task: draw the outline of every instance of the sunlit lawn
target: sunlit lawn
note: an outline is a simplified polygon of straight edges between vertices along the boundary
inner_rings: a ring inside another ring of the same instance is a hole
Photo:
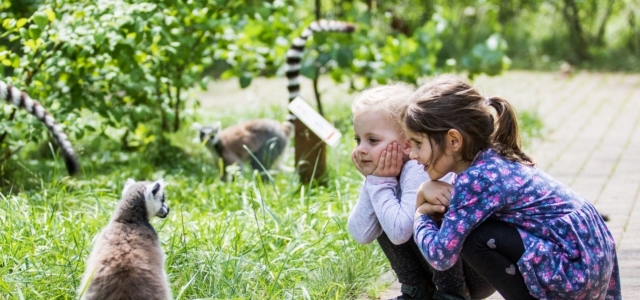
[[[348,157],[353,145],[348,105],[335,105],[329,108],[332,122],[344,133],[343,142],[328,153],[329,170],[324,184],[301,184],[295,174],[277,174],[270,183],[247,172],[231,182],[220,181],[216,160],[194,139],[195,130],[186,124],[180,132],[168,136],[168,140],[145,152],[124,152],[108,141],[96,142],[92,136],[82,140],[81,155],[84,174],[76,178],[67,178],[60,159],[56,164],[24,154],[16,161],[7,163],[0,194],[0,299],[73,299],[95,234],[108,222],[126,178],[131,177],[139,180],[163,178],[169,183],[167,200],[171,210],[167,219],[153,219],[152,224],[158,232],[167,258],[166,266],[175,299],[346,299],[373,292],[382,288],[373,282],[390,267],[376,244],[359,245],[350,236],[345,226],[348,214],[356,199],[362,178],[352,166]],[[241,116],[219,114],[206,116],[192,115],[190,121],[209,121],[218,117],[226,126]],[[523,132],[535,133],[540,124],[529,114]],[[282,113],[267,112],[242,117],[270,116],[281,119]],[[293,165],[291,155],[284,162]]]

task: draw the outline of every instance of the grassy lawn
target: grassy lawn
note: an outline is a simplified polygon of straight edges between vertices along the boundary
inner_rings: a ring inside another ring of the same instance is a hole
[[[0,188],[0,299],[73,299],[89,253],[92,239],[108,221],[121,192],[122,186],[128,177],[140,180],[164,178],[169,184],[167,192],[171,212],[167,218],[151,220],[157,231],[167,258],[166,266],[175,299],[347,299],[374,293],[381,288],[373,282],[390,267],[376,243],[360,245],[353,241],[346,228],[347,216],[356,199],[362,179],[348,158],[353,145],[349,105],[334,104],[328,108],[330,119],[344,134],[342,143],[328,152],[328,171],[325,185],[300,183],[294,174],[279,174],[269,183],[250,173],[240,174],[232,183],[220,180],[216,162],[203,146],[192,139],[197,135],[192,126],[186,125],[177,133],[169,135],[154,148],[145,152],[124,152],[104,138],[87,136],[80,141],[83,174],[76,178],[67,178],[61,160],[35,159],[32,151],[24,150],[19,158],[5,163]],[[220,112],[204,116],[191,113],[190,122],[207,122],[218,118],[226,126],[242,118],[263,116],[281,119],[285,116],[276,107],[262,112],[237,115]],[[529,136],[539,133],[540,122],[532,112],[526,112],[522,132]],[[291,153],[286,162],[293,165]]]

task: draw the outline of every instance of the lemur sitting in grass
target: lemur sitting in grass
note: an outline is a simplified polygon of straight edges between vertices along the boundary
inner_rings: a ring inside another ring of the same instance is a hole
[[[132,179],[127,179],[122,192],[122,197],[108,225],[97,235],[91,252],[86,264],[86,269],[78,291],[81,300],[123,300],[127,299],[164,300],[172,299],[171,290],[164,267],[165,257],[156,233],[149,220],[155,216],[164,218],[169,214],[169,209],[165,202],[164,181],[160,180],[153,182],[143,181],[137,182]]]

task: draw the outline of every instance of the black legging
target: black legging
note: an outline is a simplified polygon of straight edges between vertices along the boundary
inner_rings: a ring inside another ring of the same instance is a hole
[[[463,260],[502,295],[506,300],[517,299],[537,299],[531,296],[522,276],[516,264],[524,252],[524,244],[517,229],[503,222],[488,220],[479,225],[466,239],[463,246],[462,255]]]
[[[391,267],[397,276],[400,283],[406,284],[414,286],[425,285],[428,290],[435,291],[436,285],[442,290],[454,290],[457,288],[455,280],[450,280],[457,278],[456,270],[453,268],[443,271],[436,271],[429,265],[412,238],[404,244],[398,245],[393,244],[389,239],[387,235],[383,232],[377,240],[390,263]],[[495,289],[490,285],[466,263],[460,261],[463,265],[464,278],[472,299],[482,299],[487,297],[494,293]]]

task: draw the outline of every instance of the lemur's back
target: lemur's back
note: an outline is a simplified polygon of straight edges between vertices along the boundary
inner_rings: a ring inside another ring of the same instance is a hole
[[[124,224],[117,222],[112,222],[104,230],[96,240],[95,249],[98,251],[89,258],[89,264],[96,266],[92,279],[83,299],[168,299],[169,291],[166,285],[166,276],[164,272],[164,256],[155,231],[150,224]],[[157,297],[165,293],[166,297]]]
[[[275,120],[263,119],[256,119],[233,125],[225,129],[220,135],[220,141],[226,147],[223,147],[224,151],[230,151],[237,154],[241,160],[246,160],[250,158],[249,153],[244,149],[244,145],[257,156],[260,162],[264,164],[268,168],[271,166],[272,160],[279,156],[286,146],[288,138],[291,132],[286,125]],[[226,153],[220,153],[223,157],[227,157]],[[262,156],[268,156],[273,159],[268,159]],[[235,162],[230,160],[229,164]]]
[[[88,259],[82,282],[78,290],[82,300],[118,300],[135,299],[166,300],[172,298],[170,287],[164,268],[164,253],[160,245],[157,234],[149,222],[150,218],[156,216],[164,219],[169,214],[169,207],[165,204],[164,181],[149,182],[145,181],[139,183],[130,178],[125,184],[123,194],[109,223],[97,236]]]

